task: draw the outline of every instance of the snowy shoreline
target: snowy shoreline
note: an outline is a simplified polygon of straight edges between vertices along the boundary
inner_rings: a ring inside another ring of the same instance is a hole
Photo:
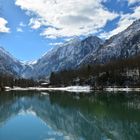
[[[50,88],[35,87],[22,88],[20,87],[8,88],[7,86],[6,91],[60,91],[75,92],[84,92],[88,93],[92,91],[91,90],[90,86],[70,86],[68,87],[64,87]]]
[[[113,87],[114,88],[110,87],[112,88],[109,87],[107,88],[105,88],[104,91],[113,92],[131,92],[135,91],[136,92],[140,92],[140,88],[126,88],[128,87],[125,88]]]
[[[26,88],[16,87],[12,88],[6,87],[6,91],[61,91],[74,92],[78,92],[78,93],[82,92],[89,93],[93,91],[100,91],[115,92],[134,92],[132,91],[136,92],[140,92],[140,88],[129,88],[125,87],[127,88],[112,87],[108,87],[101,90],[94,90],[89,86],[71,86],[67,87],[54,87],[50,88],[36,87],[30,87]]]

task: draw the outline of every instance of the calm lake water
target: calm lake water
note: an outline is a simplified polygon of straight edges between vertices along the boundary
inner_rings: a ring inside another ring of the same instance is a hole
[[[0,140],[140,140],[140,93],[102,93],[80,94],[79,95],[70,93],[60,92],[53,92],[49,93],[45,92],[29,92],[25,91],[23,92],[6,92],[0,93]]]

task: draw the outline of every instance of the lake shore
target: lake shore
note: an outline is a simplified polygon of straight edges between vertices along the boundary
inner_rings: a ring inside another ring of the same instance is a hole
[[[75,92],[80,92],[78,93],[83,92],[88,93],[92,91],[90,86],[71,86],[67,87],[52,87],[54,88],[50,87],[52,88],[47,87],[49,88],[37,87],[31,87],[25,88],[17,87],[11,88],[7,87],[6,90],[7,91],[35,91],[33,90],[38,91],[60,91]]]
[[[112,92],[120,92],[118,91],[123,92],[123,91],[126,92],[130,92],[135,91],[136,92],[140,92],[140,88],[131,88],[127,87],[123,88],[117,87],[108,87],[104,89],[105,91]]]
[[[140,88],[133,88],[123,87],[125,88],[121,87],[108,87],[101,89],[95,90],[97,89],[93,89],[89,86],[69,86],[67,87],[50,87],[46,88],[42,87],[27,87],[29,88],[14,87],[13,88],[7,87],[4,89],[7,91],[63,91],[72,92],[76,92],[78,93],[83,92],[88,93],[94,91],[100,91],[115,92],[130,92],[134,91],[136,92],[140,92]]]

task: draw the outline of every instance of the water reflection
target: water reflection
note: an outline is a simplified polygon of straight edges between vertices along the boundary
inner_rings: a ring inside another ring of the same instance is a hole
[[[19,123],[17,120],[19,116],[22,122],[32,126],[37,122],[43,122],[43,127],[39,128],[40,124],[36,123],[36,130],[33,129],[32,132],[26,132],[33,136],[42,132],[47,132],[55,134],[55,139],[86,140],[109,140],[107,139],[116,140],[140,140],[140,95],[137,93],[126,93],[128,94],[120,93],[116,94],[104,93],[93,93],[89,95],[83,94],[78,95],[76,94],[71,94],[56,92],[47,93],[31,92],[10,92],[6,93],[1,93],[0,96],[0,140],[1,138],[1,128],[6,125],[10,124],[9,122],[14,119],[13,127],[17,125],[14,124]],[[46,133],[45,136],[40,138],[40,140],[49,139],[50,137]],[[31,115],[35,119],[33,122],[30,119]],[[16,138],[21,140],[23,138]],[[20,115],[20,114],[24,114],[25,116]],[[34,137],[30,138],[35,140]],[[35,120],[39,119],[39,121]],[[5,130],[5,134],[7,133]]]

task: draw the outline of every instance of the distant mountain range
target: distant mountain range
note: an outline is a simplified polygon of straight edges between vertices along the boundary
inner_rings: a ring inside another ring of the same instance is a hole
[[[5,48],[0,47],[0,73],[2,74],[6,74],[10,75],[19,76],[21,75],[22,71],[25,67],[23,63],[22,63],[16,59],[9,53],[4,49]]]
[[[130,26],[125,30],[105,41],[105,43],[100,46],[100,47],[96,52],[89,55],[80,63],[82,64],[87,64],[103,63],[103,64],[107,62],[115,60],[128,58],[132,56],[134,56],[140,53],[140,20],[137,20]]]
[[[53,48],[53,49],[49,51],[41,58],[34,63],[23,63],[17,60],[2,48],[0,48],[0,73],[4,73],[11,74],[16,76],[20,76],[26,78],[45,78],[50,76],[51,72],[57,72],[66,69],[74,69],[90,64],[104,64],[110,61],[115,60],[129,58],[138,55],[140,52],[140,20],[137,20],[130,26],[127,29],[105,41],[95,36],[90,36],[82,40],[78,39],[80,38],[75,38],[63,44]]]

